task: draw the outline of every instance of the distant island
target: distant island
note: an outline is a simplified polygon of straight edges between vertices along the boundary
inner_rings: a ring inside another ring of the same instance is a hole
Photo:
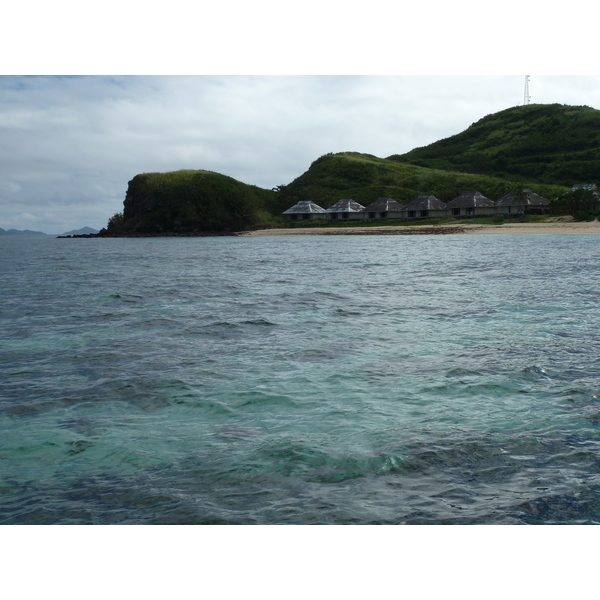
[[[365,206],[380,198],[389,198],[406,205],[420,195],[431,195],[447,203],[467,191],[476,190],[494,202],[507,194],[529,189],[549,200],[549,214],[570,214],[578,218],[588,218],[567,194],[578,184],[600,184],[600,111],[586,106],[532,104],[510,108],[482,118],[461,133],[404,154],[382,158],[357,152],[330,153],[317,158],[304,173],[291,182],[269,190],[246,184],[221,174],[203,170],[185,170],[166,173],[142,173],[129,180],[122,212],[114,214],[97,236],[230,234],[260,228],[277,228],[286,226],[282,213],[300,201],[312,201],[327,210],[342,199],[351,199]]]
[[[0,235],[16,236],[17,235],[47,235],[43,232],[28,230],[19,230],[13,229],[5,230],[2,228],[0,228]]]
[[[98,230],[86,226],[76,230],[72,230],[61,234],[61,236],[83,235],[96,234],[98,233]]]
[[[0,227],[0,235],[20,236],[21,235],[26,236],[37,235],[35,236],[45,235],[49,235],[44,232],[28,230],[20,230],[12,229],[6,230]],[[85,235],[83,236],[95,235],[100,232],[96,229],[87,226],[76,230],[69,231],[62,234],[57,237],[65,237],[77,235]]]

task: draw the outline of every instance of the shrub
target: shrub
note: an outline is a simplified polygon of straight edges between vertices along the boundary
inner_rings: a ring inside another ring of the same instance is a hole
[[[116,212],[113,216],[109,218],[107,228],[110,232],[119,231],[123,227],[125,220],[124,216],[122,212]]]

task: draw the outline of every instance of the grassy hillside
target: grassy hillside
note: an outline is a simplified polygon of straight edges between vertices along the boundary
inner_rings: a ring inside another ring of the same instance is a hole
[[[484,117],[463,132],[425,147],[415,149],[403,155],[394,155],[388,158],[401,163],[407,163],[436,169],[484,174],[509,179],[519,179],[568,186],[582,182],[596,182],[600,176],[600,111],[586,106],[546,105],[535,104],[512,108]]]
[[[514,107],[483,118],[463,132],[425,147],[385,158],[353,152],[324,155],[313,162],[307,171],[290,183],[279,187],[277,192],[248,185],[226,176],[211,172],[186,170],[167,173],[149,173],[138,175],[129,182],[123,214],[118,214],[109,220],[108,232],[179,232],[234,231],[281,222],[281,213],[300,200],[312,200],[326,209],[342,198],[352,198],[365,206],[382,196],[390,196],[405,204],[420,194],[432,194],[447,203],[467,190],[477,190],[495,201],[507,192],[527,186],[552,201],[576,183],[600,183],[600,111],[584,106],[574,107],[554,104]]]
[[[416,165],[354,152],[325,155],[313,162],[308,171],[286,186],[282,186],[279,192],[279,207],[281,211],[300,200],[312,200],[326,209],[341,198],[352,198],[365,206],[381,196],[390,196],[402,203],[407,203],[418,194],[432,194],[447,203],[463,192],[476,189],[494,200],[499,198],[507,191],[523,185],[535,188],[536,192],[548,198],[553,198],[566,191],[566,187],[532,182],[517,178],[510,179],[492,176],[423,167]]]
[[[109,232],[127,231],[148,232],[235,231],[247,228],[269,220],[277,208],[275,192],[248,185],[226,176],[208,171],[184,170],[167,173],[148,173],[135,176],[129,183],[122,216],[117,214],[109,222]]]

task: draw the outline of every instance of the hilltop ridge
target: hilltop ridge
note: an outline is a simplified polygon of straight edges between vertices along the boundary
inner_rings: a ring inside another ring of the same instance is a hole
[[[463,132],[401,155],[393,155],[388,158],[397,162],[444,170],[459,171],[497,176],[504,178],[526,178],[531,181],[568,186],[597,179],[600,172],[600,111],[586,106],[580,106],[532,104],[510,108],[482,118]]]

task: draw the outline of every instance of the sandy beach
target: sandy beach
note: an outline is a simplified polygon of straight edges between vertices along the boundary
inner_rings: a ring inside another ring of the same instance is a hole
[[[379,226],[363,227],[357,226],[353,227],[266,229],[244,232],[240,235],[258,236],[275,235],[391,235],[472,234],[503,234],[520,235],[543,234],[600,234],[600,221],[586,222],[576,222],[569,220],[557,220],[552,222],[538,223],[507,223],[499,225],[464,224],[447,224],[432,226],[423,225],[415,226]]]

